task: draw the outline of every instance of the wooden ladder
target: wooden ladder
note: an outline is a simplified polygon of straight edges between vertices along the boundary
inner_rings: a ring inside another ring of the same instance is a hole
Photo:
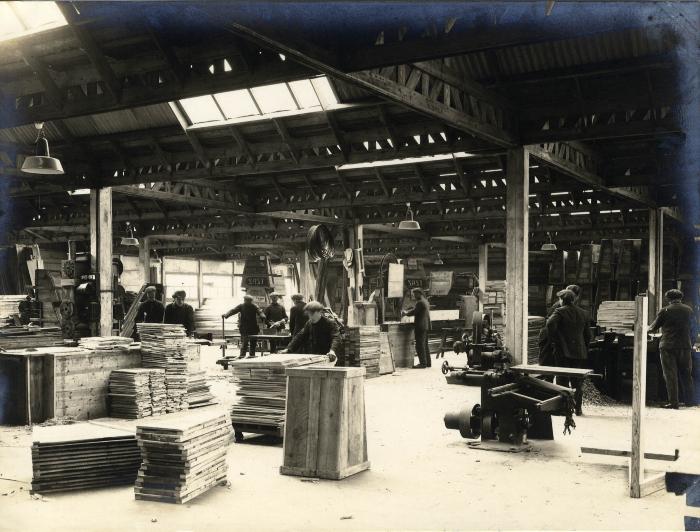
[[[139,307],[147,286],[147,284],[143,284],[129,309],[126,313],[124,318],[120,335],[122,337],[131,337],[133,334],[136,316],[138,312]]]

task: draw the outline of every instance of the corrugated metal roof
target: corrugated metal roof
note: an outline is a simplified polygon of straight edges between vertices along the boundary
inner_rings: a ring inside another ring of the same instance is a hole
[[[661,31],[652,33],[647,29],[633,29],[622,32],[607,33],[583,37],[502,48],[487,53],[493,54],[490,58],[485,51],[451,58],[450,63],[453,68],[473,79],[493,79],[497,77],[495,70],[497,61],[500,77],[507,77],[547,70],[570,67],[594,63],[639,57],[667,52],[672,48],[672,42],[664,38]]]

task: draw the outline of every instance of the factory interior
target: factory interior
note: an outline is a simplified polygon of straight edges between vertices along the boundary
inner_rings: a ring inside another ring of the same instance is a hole
[[[357,2],[106,1],[0,1],[0,530],[700,530],[700,4],[693,2]]]

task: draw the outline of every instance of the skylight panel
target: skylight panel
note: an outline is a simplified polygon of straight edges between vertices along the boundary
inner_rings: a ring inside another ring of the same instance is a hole
[[[11,2],[0,2],[0,40],[6,40],[62,26],[67,24],[66,20],[54,2],[28,1],[13,1]]]
[[[260,112],[253,99],[250,93],[246,88],[241,90],[231,91],[217,94],[214,96],[225,116],[228,119],[259,115]]]
[[[264,114],[297,109],[296,104],[286,84],[282,83],[252,88],[251,91],[256,100],[261,111]]]
[[[290,82],[289,85],[300,108],[303,109],[318,107],[322,106],[321,105],[310,79]]]
[[[323,109],[328,108],[338,104],[338,100],[328,79],[329,78],[323,77],[314,78],[310,80],[313,86]]]
[[[186,113],[191,123],[194,124],[209,122],[214,122],[224,120],[224,117],[212,96],[208,95],[206,96],[194,97],[186,99],[180,100],[183,109]]]

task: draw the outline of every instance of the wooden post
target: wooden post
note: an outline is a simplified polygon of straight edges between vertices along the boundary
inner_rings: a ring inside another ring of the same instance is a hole
[[[151,280],[150,265],[150,237],[145,237],[141,239],[141,244],[139,248],[139,263],[143,274],[144,284],[150,284]]]
[[[653,208],[649,210],[649,236],[648,277],[649,315],[649,319],[653,319],[661,308],[663,303],[663,247],[664,243],[663,232],[663,210]]]
[[[509,149],[507,157],[506,225],[506,299],[505,346],[511,353],[516,364],[527,362],[528,313],[528,236],[529,154],[523,147]]]
[[[478,287],[480,291],[478,305],[479,303],[479,311],[483,313],[484,307],[484,295],[486,291],[486,287],[488,276],[488,259],[489,249],[488,244],[482,244],[479,246],[478,269],[478,273],[479,283]]]
[[[100,308],[100,318],[98,331],[100,336],[111,336],[113,329],[113,277],[112,254],[113,247],[112,238],[112,187],[107,187],[96,190],[91,190],[90,197],[90,216],[91,264],[98,274],[98,288]]]

